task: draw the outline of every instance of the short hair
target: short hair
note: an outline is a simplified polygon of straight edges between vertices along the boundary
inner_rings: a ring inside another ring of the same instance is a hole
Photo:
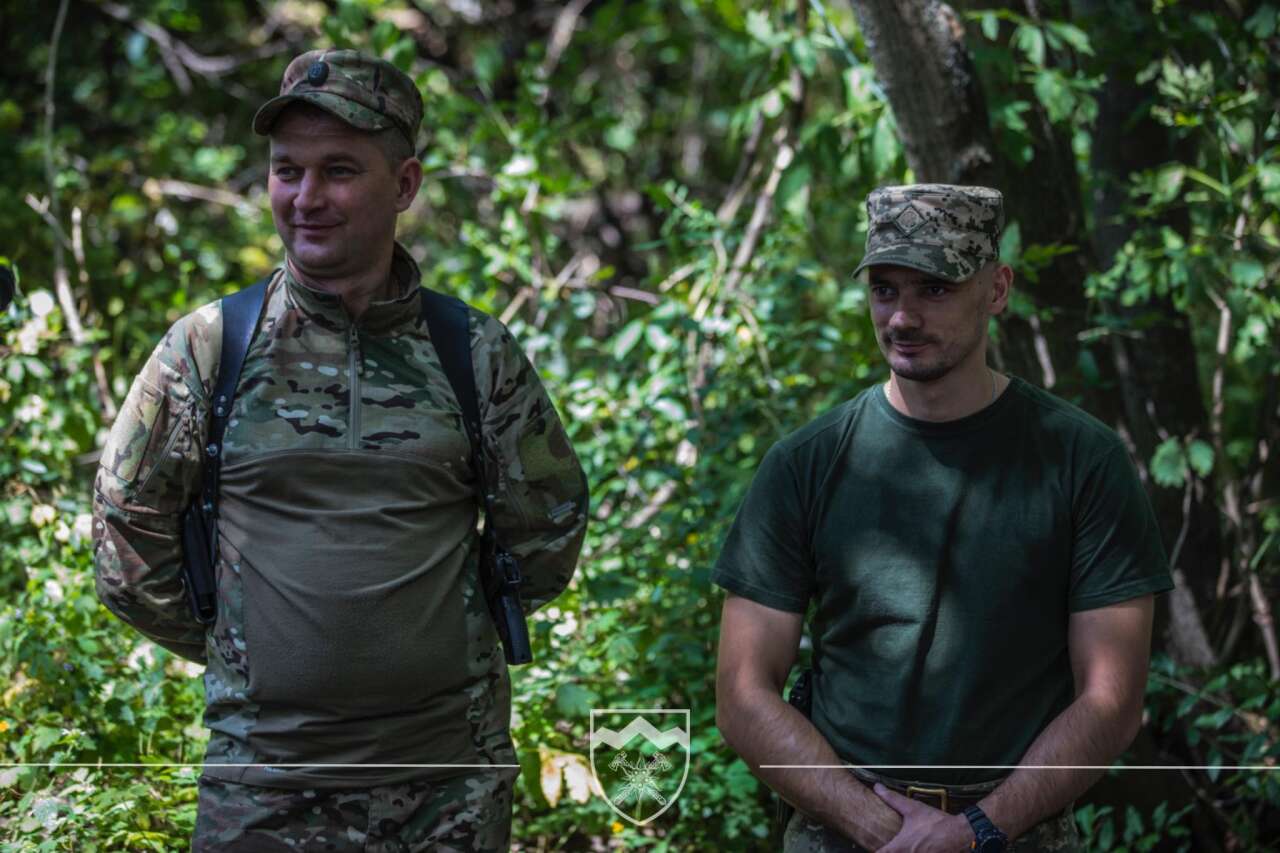
[[[390,168],[395,171],[403,161],[415,157],[415,152],[405,133],[396,127],[392,127],[371,133],[373,140],[383,154]]]
[[[394,172],[404,160],[414,157],[415,151],[406,134],[395,126],[376,131],[367,131],[347,125],[356,131],[369,137],[382,153],[390,169]],[[310,121],[331,121],[348,124],[336,115],[314,104],[303,102],[295,102],[287,106],[275,120],[276,125],[288,113],[295,113]]]

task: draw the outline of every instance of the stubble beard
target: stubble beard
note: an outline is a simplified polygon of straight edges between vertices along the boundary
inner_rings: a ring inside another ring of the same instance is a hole
[[[986,314],[980,316],[972,338],[966,342],[958,342],[942,349],[934,359],[928,362],[892,355],[894,340],[904,343],[927,343],[937,347],[940,341],[932,337],[909,335],[891,335],[887,332],[881,336],[881,348],[893,373],[900,378],[921,383],[935,382],[946,376],[969,357],[980,344],[986,332]]]

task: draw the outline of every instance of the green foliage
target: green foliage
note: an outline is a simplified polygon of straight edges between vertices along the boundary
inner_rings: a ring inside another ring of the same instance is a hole
[[[1166,655],[1154,658],[1148,689],[1147,714],[1153,732],[1184,734],[1182,761],[1208,769],[1187,772],[1211,789],[1215,811],[1223,823],[1223,835],[1233,837],[1242,849],[1265,849],[1273,839],[1261,817],[1280,797],[1280,783],[1274,773],[1231,769],[1235,767],[1272,766],[1280,755],[1280,732],[1275,725],[1280,716],[1280,690],[1260,661],[1237,662],[1219,667],[1197,688],[1187,681],[1196,674],[1176,666]]]
[[[0,250],[21,269],[24,295],[0,322],[0,763],[198,763],[204,739],[197,669],[138,639],[97,604],[92,587],[90,479],[105,429],[102,396],[118,401],[152,346],[178,316],[267,272],[281,257],[265,197],[265,145],[249,124],[291,55],[316,46],[360,47],[388,58],[413,76],[426,100],[425,183],[400,232],[432,285],[504,317],[549,384],[591,480],[594,517],[578,579],[532,626],[537,664],[515,672],[515,733],[523,766],[515,821],[521,845],[769,850],[770,797],[715,731],[712,677],[720,598],[708,580],[721,538],[761,456],[777,438],[884,376],[861,289],[848,279],[865,237],[864,197],[873,186],[910,180],[897,127],[847,11],[811,1],[804,27],[792,9],[707,0],[593,2],[559,48],[550,31],[564,4],[535,4],[537,13],[494,10],[503,4],[418,4],[393,0],[245,4],[214,0],[149,0],[128,5],[133,24],[78,3],[59,47],[52,145],[41,138],[52,7],[14,22],[0,96],[0,233],[21,237]],[[1171,2],[1158,16],[1162,38],[1139,46],[1161,100],[1147,107],[1185,146],[1186,156],[1133,178],[1129,214],[1142,225],[1112,266],[1089,279],[1090,308],[1102,335],[1127,331],[1122,309],[1155,295],[1172,299],[1194,330],[1206,378],[1221,364],[1228,393],[1222,447],[1199,435],[1168,437],[1150,462],[1154,481],[1170,487],[1257,471],[1254,407],[1275,375],[1279,128],[1266,84],[1274,60],[1275,4],[1260,4],[1243,23],[1209,27]],[[192,775],[178,768],[30,768],[0,771],[0,842],[21,849],[178,850],[195,819]],[[1104,48],[1079,27],[1002,8],[974,12],[972,37],[1001,154],[1022,167],[1033,157],[1029,125],[1041,110],[1087,164]],[[624,826],[584,785],[591,707],[689,707],[694,735],[688,784],[671,812],[643,831]],[[1153,678],[1149,712],[1156,727],[1212,759],[1273,757],[1271,726],[1255,733],[1244,720],[1280,716],[1260,666],[1232,661],[1225,680],[1179,711],[1184,694]],[[1082,806],[1076,817],[1097,850],[1148,850],[1158,835],[1181,840],[1191,822],[1185,804],[1151,811]],[[1245,818],[1280,801],[1273,778],[1226,772],[1204,782],[1230,792],[1230,827],[1242,843],[1261,843]],[[54,232],[32,208],[54,192],[59,198],[68,277],[87,336],[76,344],[55,293]],[[1015,224],[1003,250],[1027,280],[1075,245],[1024,245]],[[1251,569],[1273,574],[1280,509],[1266,503]],[[780,171],[763,228],[750,231],[756,203],[773,169]],[[1219,302],[1233,312],[1228,353],[1217,353]],[[149,37],[144,20],[183,42],[180,50]],[[1203,696],[1232,694],[1229,718]],[[1225,55],[1191,49],[1209,34]],[[787,127],[787,154],[773,141]]]
[[[1142,853],[1157,849],[1186,853],[1192,849],[1191,831],[1184,821],[1193,807],[1189,805],[1173,811],[1162,801],[1146,818],[1134,806],[1126,806],[1123,812],[1123,821],[1112,806],[1096,807],[1089,803],[1076,810],[1075,818],[1088,850],[1100,853]]]

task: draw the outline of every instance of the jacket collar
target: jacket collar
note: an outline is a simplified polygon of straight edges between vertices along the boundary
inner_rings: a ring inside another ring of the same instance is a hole
[[[393,252],[391,274],[397,296],[390,300],[370,302],[365,312],[354,325],[363,333],[386,334],[400,326],[413,323],[420,314],[420,269],[405,247],[396,241]],[[284,277],[288,304],[322,326],[337,331],[345,331],[354,323],[337,294],[318,290],[301,283],[293,274],[287,262],[284,266]]]

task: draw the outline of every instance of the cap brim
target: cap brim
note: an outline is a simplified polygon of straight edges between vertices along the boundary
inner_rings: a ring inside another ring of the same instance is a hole
[[[853,273],[854,278],[868,267],[882,265],[905,267],[923,272],[954,283],[960,283],[972,277],[981,268],[983,261],[976,256],[945,249],[941,247],[916,244],[898,243],[874,250],[866,254]]]
[[[280,95],[264,103],[254,116],[252,128],[259,135],[269,135],[272,127],[283,111],[293,103],[300,102],[310,104],[324,110],[345,123],[360,130],[376,131],[395,126],[392,121],[367,108],[339,95],[329,92],[304,92]]]

